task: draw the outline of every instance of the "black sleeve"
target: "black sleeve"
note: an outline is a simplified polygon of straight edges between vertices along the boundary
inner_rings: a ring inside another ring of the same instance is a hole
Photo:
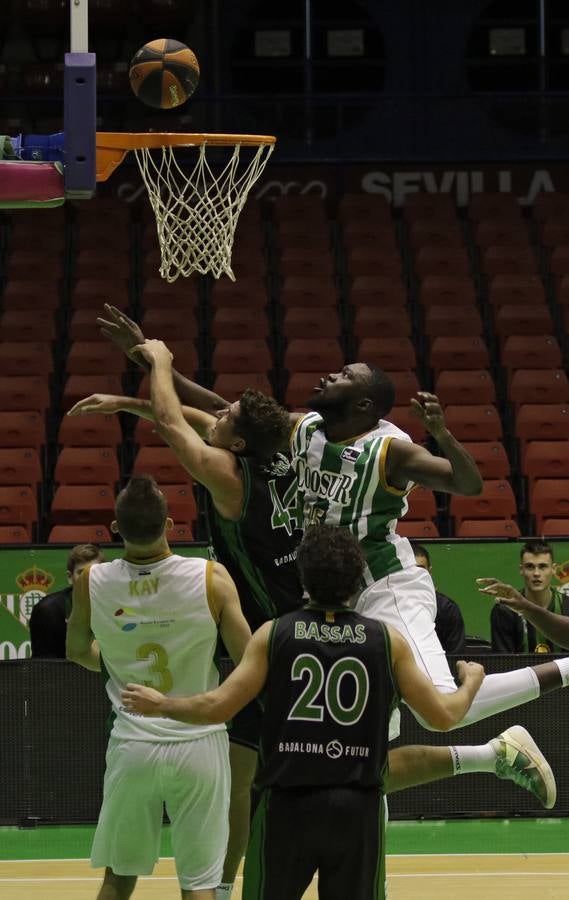
[[[465,629],[464,620],[460,608],[457,603],[437,591],[437,614],[435,622],[435,629],[445,653],[450,654],[462,654],[465,646]]]
[[[29,623],[32,657],[47,658],[65,658],[66,625],[64,612],[54,603],[44,604],[40,602],[33,608]]]
[[[491,636],[492,650],[496,652],[507,653],[517,653],[524,652],[523,639],[523,623],[521,618],[513,611],[506,606],[496,603],[492,609],[490,618],[491,624]]]

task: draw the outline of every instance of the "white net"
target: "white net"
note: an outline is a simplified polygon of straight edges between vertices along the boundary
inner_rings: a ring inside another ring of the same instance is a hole
[[[193,148],[166,146],[156,149],[142,148],[134,151],[156,220],[158,237],[161,253],[160,275],[168,282],[174,282],[180,275],[187,277],[194,272],[204,274],[211,273],[216,279],[225,274],[235,281],[231,265],[232,250],[237,222],[251,188],[260,176],[274,148],[272,144],[262,144],[257,147],[243,147],[238,143],[223,150],[210,147],[205,143]],[[195,150],[198,156],[191,170],[184,158],[176,159],[176,151],[186,154]],[[211,160],[212,152],[217,164],[219,154],[231,153],[228,160],[214,166]],[[210,149],[210,161],[206,156]]]

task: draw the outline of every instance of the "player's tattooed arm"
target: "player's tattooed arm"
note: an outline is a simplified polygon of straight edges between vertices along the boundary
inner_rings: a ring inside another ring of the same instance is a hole
[[[66,642],[66,655],[68,659],[92,671],[100,671],[100,651],[91,629],[91,607],[89,593],[89,568],[85,568],[73,587],[72,598],[72,611],[67,625]]]
[[[146,371],[150,371],[150,363],[138,349],[139,345],[144,344],[145,338],[140,326],[120,310],[109,304],[104,304],[105,315],[96,319],[103,335],[114,343],[132,360]],[[174,369],[173,374],[173,379],[176,391],[182,404],[213,414],[229,406],[229,402],[215,393],[190,380]]]

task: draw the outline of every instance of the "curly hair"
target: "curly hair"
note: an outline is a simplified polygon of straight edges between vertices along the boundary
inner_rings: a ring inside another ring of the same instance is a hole
[[[289,413],[274,400],[257,390],[247,389],[240,398],[239,405],[239,413],[235,418],[234,423],[235,431],[245,442],[245,454],[265,460],[269,459],[280,449],[286,448],[290,431],[290,420]]]
[[[323,525],[315,525],[307,529],[297,551],[297,563],[302,584],[313,602],[321,606],[338,606],[346,603],[359,589],[365,565],[364,557],[357,541],[347,529],[335,526]]]
[[[115,505],[115,514],[119,532],[123,540],[134,544],[145,545],[154,543],[163,533],[168,512],[166,500],[153,477],[147,474],[138,474],[131,477],[127,485],[118,495]]]

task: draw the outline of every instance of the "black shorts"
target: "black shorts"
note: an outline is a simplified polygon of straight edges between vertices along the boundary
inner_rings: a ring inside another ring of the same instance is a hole
[[[236,743],[247,747],[258,752],[263,714],[262,708],[258,700],[254,700],[245,706],[228,724],[228,735],[230,742]]]
[[[253,818],[244,867],[243,900],[300,900],[314,876],[318,871],[318,896],[323,900],[385,900],[385,796],[376,788],[365,789],[340,787],[302,789],[267,789],[260,794]]]

